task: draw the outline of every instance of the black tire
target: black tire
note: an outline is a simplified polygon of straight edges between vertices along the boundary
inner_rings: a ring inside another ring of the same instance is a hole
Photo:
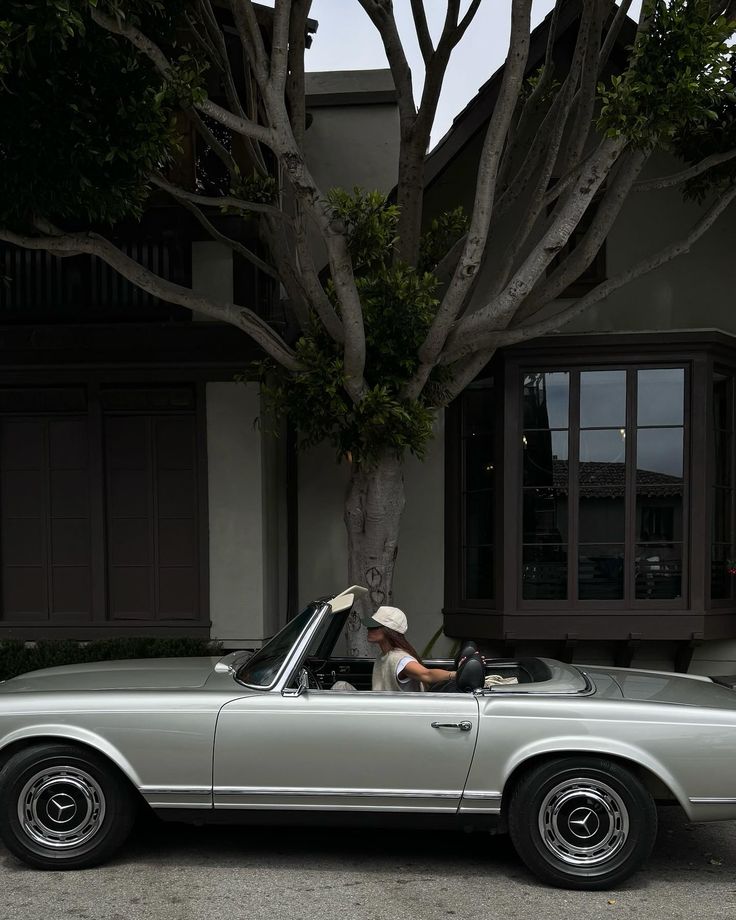
[[[590,756],[575,758],[561,758],[541,764],[524,775],[514,790],[509,806],[509,831],[516,850],[529,869],[546,882],[558,887],[581,890],[599,890],[613,887],[634,873],[649,856],[656,838],[657,814],[653,798],[633,774],[615,762]]]
[[[99,755],[68,744],[41,744],[19,752],[10,759],[0,773],[0,835],[8,850],[25,863],[39,869],[82,869],[97,865],[108,859],[124,843],[134,823],[138,804],[133,791],[122,776]]]

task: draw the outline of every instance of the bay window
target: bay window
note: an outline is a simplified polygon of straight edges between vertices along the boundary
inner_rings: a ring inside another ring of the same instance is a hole
[[[448,634],[527,638],[685,639],[694,644],[703,637],[736,635],[736,509],[734,431],[736,424],[736,350],[725,337],[665,336],[555,338],[554,343],[538,342],[500,352],[482,376],[447,413],[447,532],[445,625]]]

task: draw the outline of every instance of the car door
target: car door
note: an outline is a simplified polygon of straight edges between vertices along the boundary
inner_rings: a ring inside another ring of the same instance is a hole
[[[450,812],[457,811],[470,766],[478,730],[478,703],[474,695],[457,693],[385,693],[308,690],[299,696],[284,696],[278,691],[263,692],[227,703],[220,712],[216,731],[214,761],[214,803],[216,808],[301,809]]]

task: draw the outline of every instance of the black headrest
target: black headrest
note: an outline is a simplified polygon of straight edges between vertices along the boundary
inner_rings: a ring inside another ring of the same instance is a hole
[[[456,689],[462,692],[469,692],[483,687],[484,683],[484,668],[483,661],[479,654],[471,655],[461,662],[456,672]]]
[[[477,645],[472,641],[463,642],[455,658],[455,666],[458,667],[463,659],[473,656],[478,654],[479,651]]]

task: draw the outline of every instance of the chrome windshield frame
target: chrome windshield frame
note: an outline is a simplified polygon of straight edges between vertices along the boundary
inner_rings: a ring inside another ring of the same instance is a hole
[[[241,680],[234,673],[234,679],[241,687],[262,692],[280,692],[292,673],[294,660],[300,658],[326,613],[331,611],[330,602],[321,602],[317,606],[313,614],[285,657],[283,662],[273,681],[268,685],[249,684]]]

